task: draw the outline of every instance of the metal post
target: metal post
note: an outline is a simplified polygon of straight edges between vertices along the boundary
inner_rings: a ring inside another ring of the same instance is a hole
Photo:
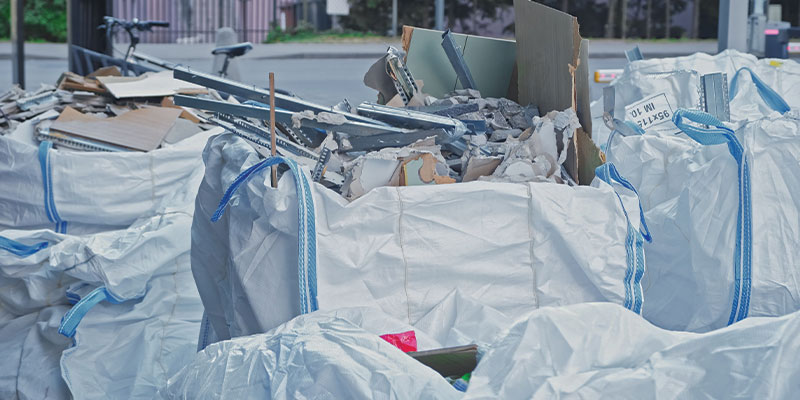
[[[25,85],[25,80],[24,39],[24,32],[23,28],[24,22],[24,0],[11,0],[11,30],[12,52],[12,82],[24,89]]]
[[[275,117],[275,96],[274,73],[270,71],[269,75],[270,97],[270,134],[271,156],[275,158],[277,149],[276,144]],[[277,188],[277,165],[273,165],[272,168],[271,182],[273,188]]]
[[[718,51],[723,51],[727,49],[735,49],[743,52],[747,52],[747,29],[742,29],[747,26],[749,0],[720,0],[719,13],[718,36]]]
[[[217,28],[220,28],[224,27],[224,18],[225,0],[218,0],[218,24]]]
[[[435,0],[435,29],[440,30],[444,30],[444,0]]]
[[[392,37],[396,37],[397,36],[398,20],[398,4],[397,0],[392,0]]]
[[[241,41],[244,42],[248,40],[247,35],[247,19],[246,8],[247,0],[241,0],[241,10],[242,30]]]

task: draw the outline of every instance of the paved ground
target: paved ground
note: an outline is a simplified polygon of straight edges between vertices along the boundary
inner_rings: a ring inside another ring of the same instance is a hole
[[[381,43],[331,44],[284,44],[258,45],[249,53],[240,59],[241,80],[246,83],[267,86],[268,72],[276,72],[276,83],[279,88],[291,91],[306,99],[323,104],[334,104],[347,97],[354,104],[366,100],[374,100],[375,92],[363,85],[362,78],[369,66],[384,53],[388,45],[399,47],[399,43]],[[67,69],[67,47],[63,44],[32,43],[26,45],[26,83],[30,89],[42,83],[55,83],[60,74]],[[200,70],[211,71],[211,52],[213,46],[209,44],[178,45],[174,44],[144,44],[139,46],[139,51],[157,57],[184,64]],[[602,68],[622,68],[625,63],[623,52],[637,43],[618,40],[592,40],[590,47],[590,71]],[[640,46],[645,57],[669,57],[689,54],[699,51],[714,53],[716,49],[716,41],[699,41],[695,42],[661,43],[645,43]],[[11,86],[11,45],[4,41],[0,46],[0,89]],[[592,88],[592,98],[600,96],[602,86],[594,84]]]

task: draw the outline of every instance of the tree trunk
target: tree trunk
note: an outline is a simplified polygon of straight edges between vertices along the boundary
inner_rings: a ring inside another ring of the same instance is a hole
[[[700,10],[701,12],[700,5],[700,0],[693,0],[693,13],[692,34],[692,38],[697,39],[699,36],[699,32]]]
[[[608,0],[608,11],[606,29],[606,38],[614,38],[615,34],[614,26],[615,22],[615,12],[616,4],[617,0]]]
[[[561,11],[568,13],[569,11],[569,0],[562,0]]]
[[[670,0],[665,0],[665,38],[670,38],[671,12],[671,4]]]
[[[626,39],[627,33],[627,27],[628,5],[628,0],[621,0],[621,18],[620,22],[621,34],[621,39]]]
[[[651,38],[652,16],[652,0],[647,0],[646,11],[646,32],[645,36],[648,40],[649,39]]]

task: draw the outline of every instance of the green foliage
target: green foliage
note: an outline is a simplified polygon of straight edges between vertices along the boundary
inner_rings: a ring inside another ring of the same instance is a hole
[[[452,27],[458,23],[460,33],[480,34],[486,24],[499,18],[502,11],[513,7],[513,0],[445,0],[445,24]],[[350,15],[342,17],[342,24],[347,28],[359,31],[368,31],[383,35],[388,33],[391,28],[391,0],[350,0]],[[603,36],[607,5],[597,0],[568,0],[568,12],[578,18],[582,36]],[[398,0],[398,30],[403,24],[432,29],[434,25],[435,2],[431,0]],[[534,0],[559,10],[563,4],[563,0]],[[514,28],[512,19],[504,33],[513,35]]]
[[[311,26],[301,26],[288,30],[283,30],[277,26],[273,26],[264,42],[265,43],[296,42],[329,42],[352,41],[360,41],[380,37],[374,34],[355,31],[342,31],[344,32],[329,31],[315,32]]]
[[[24,32],[26,41],[66,42],[67,36],[66,0],[26,0],[24,14]],[[11,6],[9,0],[0,0],[0,37],[5,38],[10,38],[10,10]]]

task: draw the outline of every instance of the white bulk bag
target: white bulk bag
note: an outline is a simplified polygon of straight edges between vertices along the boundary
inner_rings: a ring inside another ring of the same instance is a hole
[[[200,347],[210,342],[269,330],[301,313],[352,306],[374,305],[393,317],[413,325],[456,287],[513,318],[541,306],[610,300],[640,313],[643,300],[639,283],[645,270],[639,207],[635,193],[621,186],[598,181],[595,188],[542,183],[516,184],[477,182],[449,185],[406,187],[381,187],[350,203],[334,192],[310,181],[304,172],[290,161],[291,173],[286,172],[277,189],[271,189],[265,167],[279,159],[257,163],[256,152],[241,139],[229,134],[212,138],[204,154],[207,172],[198,194],[192,237],[192,268],[210,323],[201,334]]]
[[[194,182],[194,191],[201,178],[202,170],[201,152],[208,137],[221,131],[212,130],[197,134],[174,145],[147,152],[77,152],[51,149],[50,142],[42,142],[39,148],[7,137],[0,137],[0,229],[52,229],[58,232],[90,233],[128,226],[139,217],[152,211],[164,198],[172,195],[176,187],[182,187],[185,182]]]
[[[74,345],[63,352],[60,362],[61,374],[74,399],[154,399],[158,389],[166,384],[168,379],[186,365],[196,355],[197,339],[203,312],[200,300],[190,272],[190,259],[187,251],[155,270],[147,285],[147,292],[140,298],[116,304],[110,301],[104,301],[93,306],[82,318],[75,332]],[[66,326],[62,320],[61,331]]]
[[[627,64],[624,73],[608,86],[614,87],[614,117],[622,121],[626,120],[626,107],[649,98],[655,98],[656,107],[662,107],[661,94],[669,106],[669,111],[673,112],[680,108],[693,109],[703,109],[700,95],[702,75],[720,72],[727,74],[728,88],[730,92],[730,104],[731,122],[760,119],[775,111],[783,113],[791,109],[800,109],[800,96],[796,96],[800,88],[800,63],[793,60],[759,59],[749,54],[727,50],[716,55],[700,53],[682,57],[639,60]],[[603,122],[603,102],[601,98],[592,104],[593,138],[602,149],[610,132]],[[675,134],[678,130],[668,119],[646,128],[650,131],[662,131]]]
[[[795,112],[744,123],[734,133],[708,114],[683,110],[676,113],[676,124],[689,135],[664,135],[650,132],[626,137],[615,135],[610,142],[607,156],[638,190],[654,240],[645,246],[648,262],[648,273],[643,282],[648,303],[643,315],[655,324],[668,329],[702,331],[719,328],[749,316],[780,316],[800,309],[800,269],[797,261],[800,257],[800,191],[800,120]],[[706,128],[692,125],[687,120],[710,126]]]
[[[63,350],[70,346],[71,340],[57,333],[62,316],[70,308],[60,305],[44,308],[28,314],[0,322],[0,399],[71,399],[69,392],[61,376],[59,362]]]
[[[46,337],[74,337],[73,346],[64,352],[41,340],[12,345],[7,351],[21,350],[26,357],[26,366],[8,370],[9,375],[19,369],[18,382],[30,382],[36,373],[40,382],[64,382],[75,399],[124,398],[151,399],[158,388],[195,353],[203,308],[190,271],[190,231],[195,193],[190,187],[196,183],[186,182],[184,186],[176,185],[150,215],[141,217],[127,228],[82,235],[59,233],[48,230],[0,230],[0,295],[4,324],[15,325]],[[51,318],[46,326],[31,316],[59,309],[54,325]],[[0,379],[0,393],[13,392],[17,383]],[[52,396],[59,397],[58,387],[53,386]],[[40,365],[35,373],[30,365]],[[70,309],[63,305],[76,304]]]
[[[700,76],[707,74],[720,72],[727,74],[731,101],[731,117],[733,121],[761,118],[776,109],[765,96],[764,91],[760,86],[767,86],[777,96],[783,99],[789,108],[800,108],[800,96],[796,95],[800,87],[800,63],[793,60],[759,59],[752,55],[731,50],[727,50],[716,55],[700,53],[682,57],[640,60],[627,64],[623,75],[612,83],[615,88],[615,114],[618,118],[624,114],[626,106],[642,98],[659,93],[665,93],[677,102],[671,103],[673,111],[679,108],[700,108]],[[751,77],[742,77],[742,71],[750,72]],[[741,81],[742,80],[758,80],[760,84]],[[788,110],[777,110],[783,112]]]
[[[759,399],[793,399],[800,393],[800,371],[791,355],[800,353],[800,312],[778,318],[753,318],[716,331],[702,334],[668,331],[657,328],[641,318],[614,304],[593,303],[543,308],[516,322],[502,339],[491,345],[473,373],[464,399],[637,399],[723,399],[736,398]]]

